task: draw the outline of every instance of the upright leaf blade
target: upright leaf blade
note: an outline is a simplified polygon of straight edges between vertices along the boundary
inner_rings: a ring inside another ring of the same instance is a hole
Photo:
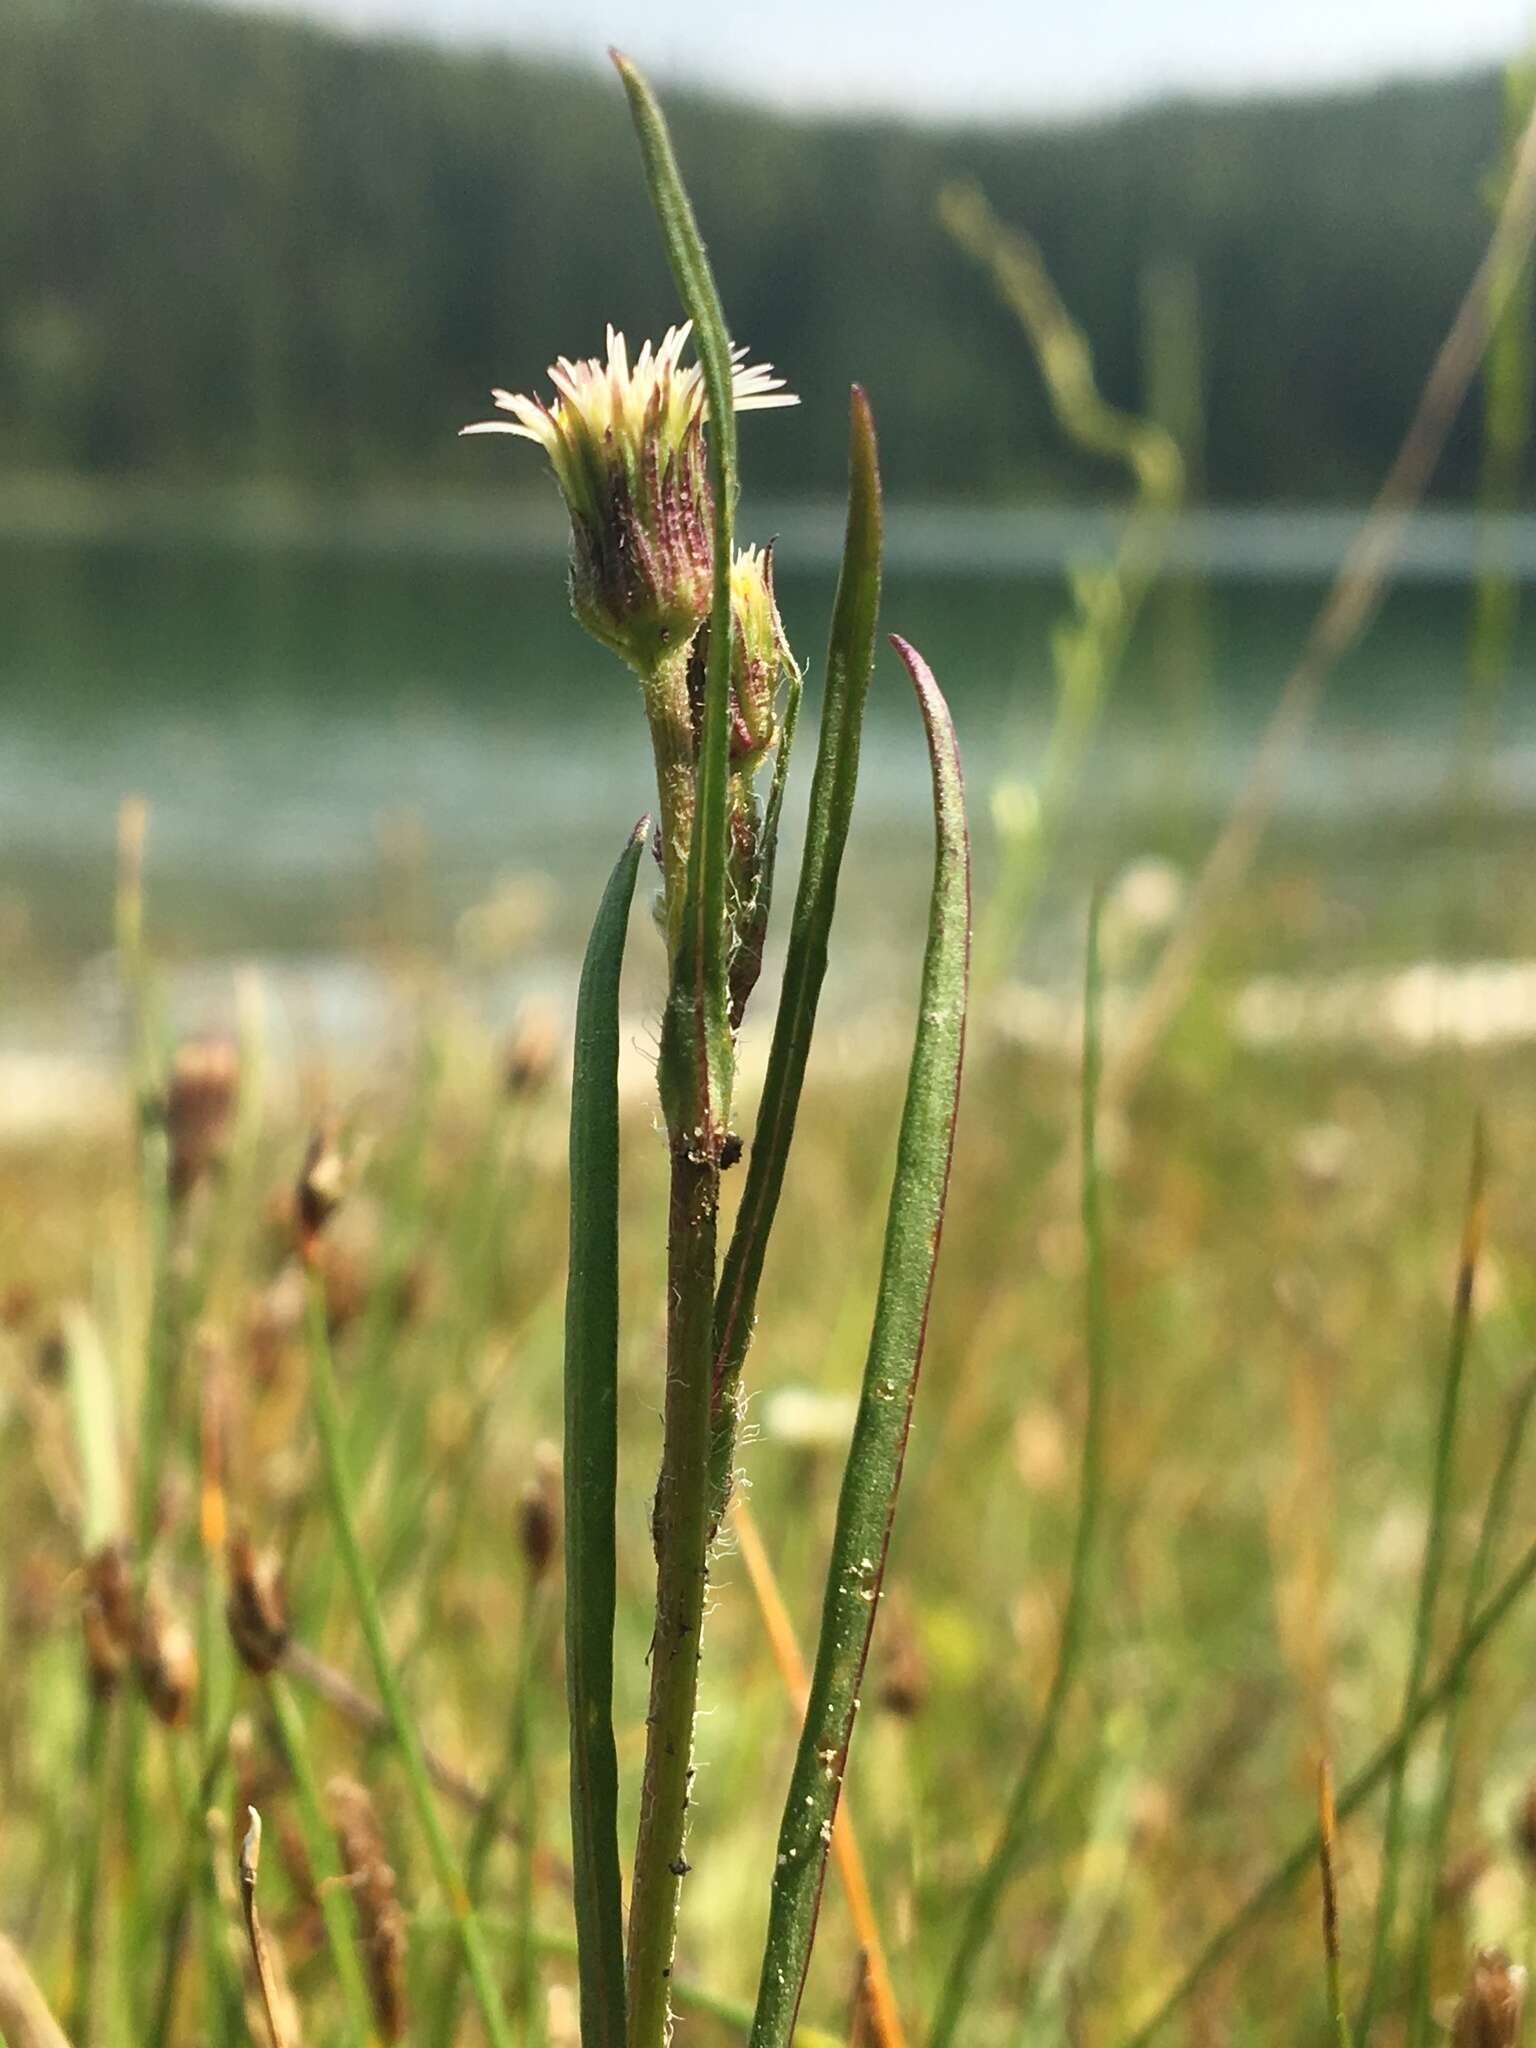
[[[964,1040],[970,941],[969,851],[958,753],[948,709],[926,665],[913,648],[893,639],[918,694],[931,754],[936,824],[936,862],[916,1033],[902,1118],[875,1317],[860,1402],[842,1484],[812,1685],[779,1838],[767,1936],[751,2048],[786,2048],[792,2038],[816,1925],[829,1845],[879,1596],[920,1366],[949,1176]]]
[[[743,1194],[722,1272],[715,1309],[714,1424],[711,1470],[716,1525],[724,1510],[735,1444],[737,1387],[751,1336],[763,1260],[782,1189],[827,962],[829,936],[856,788],[862,722],[873,660],[881,575],[882,509],[875,430],[865,394],[855,385],[851,398],[848,513],[842,564],[831,629],[824,698],[804,846],[780,998]]]
[[[570,1721],[573,1872],[582,2048],[623,2048],[625,2037],[624,1945],[617,1826],[617,1765],[612,1716],[616,1554],[619,1171],[619,986],[629,915],[639,861],[651,825],[648,817],[637,824],[607,884],[585,953],[577,1001],[570,1140],[570,1245],[565,1334],[566,1671]]]

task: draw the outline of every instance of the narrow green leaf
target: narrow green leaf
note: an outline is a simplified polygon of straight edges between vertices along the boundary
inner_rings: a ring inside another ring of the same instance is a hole
[[[1455,1700],[1478,1657],[1536,1580],[1536,1542],[1532,1542],[1458,1639],[1435,1681],[1420,1691],[1391,1736],[1337,1795],[1334,1818],[1341,1824],[1358,1810],[1405,1758],[1420,1730]],[[1321,1843],[1321,1827],[1313,1826],[1231,1914],[1122,2048],[1143,2048],[1162,2035],[1195,1994],[1260,1921],[1282,1902],[1315,1866]]]
[[[467,1970],[489,2048],[511,2048],[512,2035],[479,1922],[469,1902],[450,1842],[434,1802],[422,1740],[398,1677],[384,1625],[376,1585],[359,1537],[354,1489],[346,1461],[344,1422],[337,1390],[323,1282],[312,1266],[307,1277],[307,1317],[311,1413],[319,1445],[334,1534],[353,1596],[354,1607],[374,1671],[380,1702],[400,1761],[436,1882],[454,1917]]]
[[[968,1900],[959,1940],[945,1976],[928,2048],[951,2048],[968,2000],[975,1969],[994,1926],[1004,1896],[1028,1845],[1038,1791],[1054,1753],[1064,1709],[1075,1677],[1091,1606],[1102,1488],[1102,1440],[1109,1353],[1097,1140],[1097,1104],[1102,1052],[1098,898],[1090,909],[1084,989],[1084,1030],[1080,1102],[1082,1173],[1082,1219],[1086,1251],[1087,1409],[1082,1447],[1078,1518],[1056,1666],[1046,1704],[1008,1804],[998,1841]]]
[[[1486,1220],[1486,1156],[1481,1119],[1474,1129],[1470,1175],[1447,1359],[1442,1387],[1433,1457],[1428,1528],[1417,1599],[1414,1632],[1404,1698],[1404,1716],[1411,1713],[1428,1671],[1451,1515],[1455,1449],[1472,1312],[1475,1276]],[[1369,1971],[1356,2032],[1361,2043],[1370,2042],[1375,2015],[1385,1990],[1399,1892],[1404,1843],[1406,1752],[1389,1772],[1378,1892]]]
[[[924,661],[906,642],[892,639],[917,691],[931,752],[936,827],[935,873],[914,1047],[903,1111],[875,1317],[859,1406],[841,1490],[813,1678],[778,1844],[767,1934],[751,2048],[786,2048],[792,2037],[810,1956],[829,1847],[883,1576],[923,1347],[948,1183],[964,1041],[970,938],[969,852],[959,760],[948,709]]]
[[[616,50],[612,55],[628,96],[654,209],[678,290],[690,318],[708,397],[710,479],[713,499],[713,586],[704,710],[679,949],[662,1029],[660,1078],[663,1102],[674,1137],[682,1130],[716,1156],[729,1122],[733,1053],[729,998],[728,845],[731,624],[730,576],[738,479],[731,344],[720,300],[661,110],[644,77]]]
[[[863,715],[872,666],[881,574],[882,508],[874,426],[865,394],[854,386],[851,401],[848,513],[842,564],[831,629],[824,697],[804,847],[780,997],[744,1189],[722,1273],[715,1309],[714,1421],[711,1466],[715,1526],[724,1510],[734,1454],[739,1379],[751,1336],[764,1257],[783,1184],[826,967],[839,875],[854,803]]]
[[[570,1140],[570,1241],[565,1360],[566,1677],[569,1706],[574,1899],[578,1939],[582,2048],[624,2048],[625,2022],[622,1900],[617,1831],[617,1764],[612,1719],[616,1552],[619,1175],[619,987],[631,901],[650,819],[638,822],[607,884],[586,949],[577,1000]]]

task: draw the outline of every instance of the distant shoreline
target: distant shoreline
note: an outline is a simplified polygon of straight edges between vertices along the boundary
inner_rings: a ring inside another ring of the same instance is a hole
[[[69,473],[0,473],[0,545],[34,543],[192,545],[381,559],[398,556],[536,564],[564,559],[566,527],[554,494],[472,494],[410,490],[330,497],[277,484],[194,485],[161,478],[98,478]],[[999,507],[896,500],[887,506],[887,569],[938,576],[1052,575],[1107,552],[1127,514],[1121,505],[1046,504]],[[1272,582],[1319,580],[1333,574],[1364,516],[1364,508],[1326,504],[1201,507],[1177,518],[1167,541],[1166,571]],[[1423,508],[1408,525],[1396,574],[1406,580],[1465,582],[1491,558],[1521,581],[1536,581],[1536,514],[1489,516],[1468,507]],[[778,560],[790,569],[832,571],[839,559],[844,511],[833,501],[747,500],[753,526],[778,535]]]

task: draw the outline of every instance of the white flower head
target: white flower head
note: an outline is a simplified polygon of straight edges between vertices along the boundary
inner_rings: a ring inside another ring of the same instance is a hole
[[[712,577],[711,500],[702,442],[708,407],[702,366],[680,361],[692,324],[671,328],[655,348],[647,340],[631,364],[624,335],[608,327],[606,360],[560,358],[548,371],[557,396],[550,402],[497,389],[495,406],[512,417],[477,423],[462,429],[464,434],[506,433],[538,443],[548,455],[572,519],[572,597],[577,614],[594,634],[644,671],[679,639],[688,640],[708,610]],[[733,351],[733,396],[739,412],[797,404],[768,364],[747,365],[744,348]]]

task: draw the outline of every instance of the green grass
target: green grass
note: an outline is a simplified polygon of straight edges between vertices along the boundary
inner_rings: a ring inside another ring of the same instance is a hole
[[[1312,1826],[1318,1737],[1325,1729],[1341,1791],[1392,1732],[1402,1703],[1473,1106],[1489,1120],[1491,1213],[1483,1290],[1465,1366],[1458,1470],[1432,1675],[1458,1628],[1482,1510],[1526,1367],[1534,1282],[1522,1222],[1536,1207],[1536,1115],[1522,1055],[1252,1054],[1225,1035],[1217,983],[1199,995],[1128,1120],[1104,1138],[1108,1302],[1117,1366],[1103,1444],[1102,1566],[1076,1692],[967,2014],[966,2042],[1008,2043],[1073,1927],[1068,2000],[1092,2040],[1127,2039],[1180,1971]],[[927,1667],[922,1711],[904,1718],[881,1705],[891,1607],[877,1633],[848,1785],[909,2030],[930,2019],[965,1906],[1046,1701],[1074,1548],[1075,1480],[1088,1385],[1076,1188],[1052,1171],[1078,1114],[1075,1067],[980,1036],[969,1076],[929,1348],[887,1585]],[[380,1619],[396,1649],[415,1641],[406,1702],[427,1743],[484,1785],[502,1768],[523,1604],[513,1503],[541,1439],[559,1435],[565,1104],[558,1084],[502,1124],[499,1172],[470,1172],[496,1104],[494,1050],[452,1005],[427,1019],[441,1072],[418,1148],[416,1086],[335,1077],[375,1142],[337,1232],[361,1264],[405,1260],[416,1282],[335,1329],[334,1364],[349,1428],[372,1447],[355,1505],[364,1556],[398,1555]],[[3,1573],[15,1620],[0,1682],[7,1837],[0,1910],[58,2011],[75,2011],[75,1903],[89,1837],[57,1817],[91,1810],[73,1577],[82,1540],[69,1385],[38,1371],[38,1346],[64,1302],[83,1301],[98,1326],[130,1429],[146,1294],[135,1169],[126,1145],[65,1141],[4,1160],[3,1272],[36,1296],[3,1337]],[[900,1072],[812,1063],[752,1365],[743,1466],[802,1638],[811,1639],[836,1508],[839,1454],[775,1423],[774,1387],[848,1395],[857,1385],[887,1172],[867,1138],[895,1118]],[[330,1523],[305,1409],[302,1332],[272,1354],[251,1344],[252,1308],[285,1259],[266,1194],[293,1178],[304,1131],[273,1109],[257,1133],[256,1196],[238,1216],[199,1206],[190,1224],[231,1230],[203,1320],[230,1368],[230,1509],[288,1556],[305,1641],[367,1689],[372,1683],[355,1601],[325,1558]],[[743,1576],[728,1553],[715,1568],[680,1975],[727,2011],[750,2006],[775,1832],[796,1737]],[[643,1092],[625,1098],[616,1685],[622,1843],[633,1840],[653,1580],[646,1521],[656,1458],[663,1292],[654,1217],[667,1166]],[[1453,1990],[1473,1938],[1525,1945],[1522,1877],[1503,1827],[1529,1763],[1526,1675],[1533,1619],[1517,1607],[1458,1692],[1459,1749],[1445,1853],[1488,1852],[1489,1872],[1440,1911],[1432,1992]],[[114,1794],[97,1881],[105,1940],[92,2039],[132,2039],[112,2013],[122,1959],[144,1957],[137,2007],[153,2001],[184,1867],[175,1748],[194,1732],[145,1730],[141,1864],[128,1886]],[[1313,1881],[1307,1873],[1195,1994],[1201,2022],[1233,2040],[1330,2039]],[[345,2040],[348,2014],[311,1897],[276,1845],[305,1818],[256,1682],[241,1674],[237,1695],[265,1780],[264,1914],[316,2043]],[[419,2009],[443,1981],[448,1901],[422,1848],[393,1759],[317,1699],[302,1702],[317,1779],[345,1766],[374,1787],[410,1916],[435,1933],[410,1949]],[[535,1909],[542,1988],[572,1985],[562,1666],[550,1631],[530,1676],[536,1789]],[[1369,1801],[1340,1826],[1341,1937],[1346,1998],[1363,1989],[1381,1810]],[[169,1429],[161,1564],[185,1616],[197,1606],[196,1488],[187,1429]],[[803,2011],[807,2023],[844,2038],[854,1961],[842,1899],[829,1887]],[[1257,959],[1278,904],[1330,889],[1290,855],[1257,877],[1216,972]],[[1403,1897],[1421,1898],[1420,1845],[1437,1816],[1412,1769],[1406,1776]],[[1386,1974],[1380,2038],[1396,2038],[1414,1975],[1417,1929],[1402,1928]],[[520,1858],[506,1845],[485,1862],[487,1924],[516,1924]],[[195,2039],[205,1963],[192,1920],[170,2041]],[[1489,1590],[1531,1535],[1516,1494]],[[1337,1175],[1319,1177],[1304,1134],[1336,1128]],[[733,2038],[695,2005],[679,2020],[685,2042]],[[492,1940],[490,1965],[510,1997],[518,1944]],[[468,1817],[441,1807],[455,1858],[469,1846]],[[1430,936],[1405,918],[1397,937],[1405,956]]]

